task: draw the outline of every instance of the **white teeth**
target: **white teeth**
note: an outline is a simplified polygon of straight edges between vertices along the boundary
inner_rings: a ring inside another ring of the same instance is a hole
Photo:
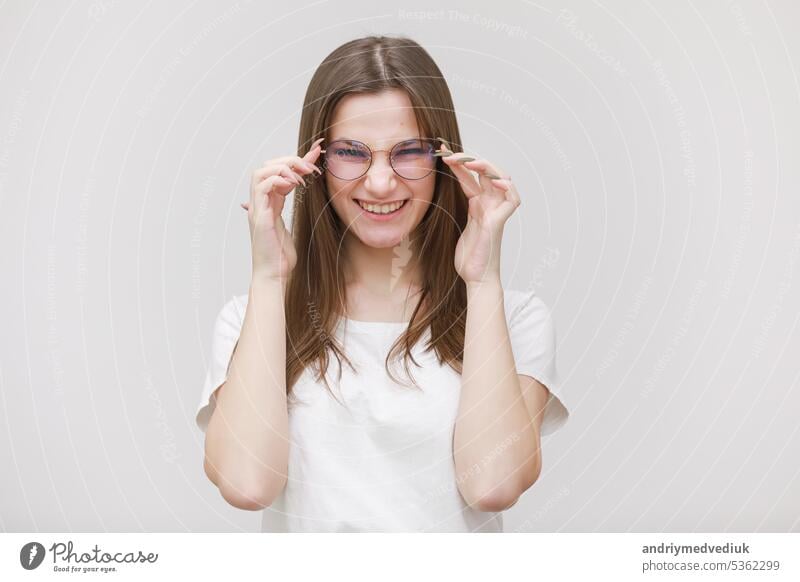
[[[373,213],[380,214],[387,214],[393,212],[401,207],[406,201],[403,201],[385,205],[372,205],[366,204],[359,200],[356,202],[364,209]]]

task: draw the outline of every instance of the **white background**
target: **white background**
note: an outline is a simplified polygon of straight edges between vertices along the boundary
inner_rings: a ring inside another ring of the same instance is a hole
[[[193,420],[209,352],[213,319],[225,300],[248,289],[250,263],[249,230],[240,202],[247,200],[250,173],[267,158],[295,153],[303,95],[314,69],[331,50],[348,40],[373,33],[408,35],[428,49],[450,82],[466,151],[488,159],[513,176],[524,201],[505,229],[503,279],[508,287],[536,290],[556,315],[559,367],[572,413],[568,426],[544,441],[544,470],[539,480],[505,516],[506,531],[800,531],[799,353],[800,153],[800,6],[791,0],[726,2],[457,2],[396,4],[335,1],[277,3],[76,1],[34,2],[15,0],[0,4],[0,342],[0,530],[15,531],[258,531],[260,515],[229,507],[202,473],[202,437]]]

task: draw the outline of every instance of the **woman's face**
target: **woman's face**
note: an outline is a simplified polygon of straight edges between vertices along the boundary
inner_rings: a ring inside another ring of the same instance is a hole
[[[371,150],[388,150],[374,153],[371,166],[365,175],[352,181],[341,180],[326,170],[325,180],[334,210],[348,229],[348,234],[353,234],[365,245],[376,248],[392,247],[398,244],[413,231],[423,218],[433,198],[436,175],[435,170],[424,178],[415,180],[404,179],[392,170],[387,153],[395,144],[409,138],[421,137],[410,100],[404,90],[394,89],[375,94],[348,95],[338,103],[323,148],[337,139],[353,139],[367,144]],[[405,201],[404,205],[394,215],[375,218],[357,202],[383,204]]]

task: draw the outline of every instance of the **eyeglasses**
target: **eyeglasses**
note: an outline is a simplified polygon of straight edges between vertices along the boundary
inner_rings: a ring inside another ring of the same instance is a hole
[[[323,152],[325,156],[323,166],[335,177],[344,180],[350,181],[358,179],[365,175],[371,166],[373,159],[373,154],[379,152],[388,152],[389,162],[395,173],[404,179],[417,180],[427,177],[435,169],[438,157],[434,155],[436,151],[436,140],[429,138],[414,138],[399,142],[389,150],[371,150],[365,143],[355,140],[336,140],[327,145]]]

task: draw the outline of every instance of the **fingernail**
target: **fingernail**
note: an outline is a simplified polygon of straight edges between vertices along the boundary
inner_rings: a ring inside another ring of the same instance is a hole
[[[502,179],[501,177],[490,173],[487,173],[485,174],[488,178],[493,179]]]
[[[475,161],[476,158],[472,157],[463,157],[456,160],[459,163],[463,163],[471,161]]]
[[[436,137],[435,139],[439,140],[444,145],[446,149],[451,150],[453,149],[451,148],[450,148],[449,144],[447,141],[440,137]]]
[[[432,155],[435,157],[443,157],[452,156],[453,154],[453,152],[445,151],[447,152],[443,152],[439,151],[441,152],[436,152]]]

